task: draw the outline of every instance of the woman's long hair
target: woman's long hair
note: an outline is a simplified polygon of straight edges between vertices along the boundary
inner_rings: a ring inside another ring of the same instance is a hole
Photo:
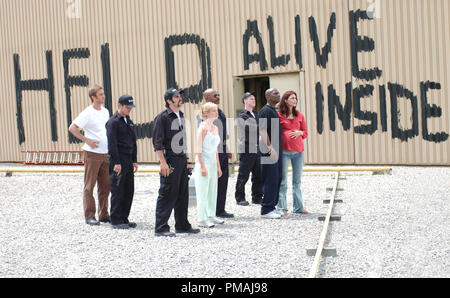
[[[287,117],[289,116],[289,108],[286,102],[289,97],[294,94],[297,98],[297,104],[298,102],[298,97],[295,91],[286,91],[283,95],[280,102],[279,107],[279,109],[280,113]],[[296,117],[298,113],[296,109],[296,106],[294,106],[292,110],[292,113],[294,117]]]

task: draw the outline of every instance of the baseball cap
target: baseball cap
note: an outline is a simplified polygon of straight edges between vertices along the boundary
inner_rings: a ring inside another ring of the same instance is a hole
[[[242,96],[242,100],[244,103],[244,100],[250,96],[254,95],[256,99],[256,97],[255,93],[247,92]]]
[[[132,96],[128,95],[123,95],[119,98],[118,102],[122,105],[123,105],[134,108],[135,106],[134,104],[134,100]]]
[[[179,94],[184,94],[184,91],[182,90],[178,90],[174,88],[171,88],[167,90],[164,95],[164,100],[172,99],[175,96]]]

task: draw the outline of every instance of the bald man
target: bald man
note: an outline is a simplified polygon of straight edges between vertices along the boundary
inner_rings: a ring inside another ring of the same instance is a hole
[[[214,123],[219,129],[219,133],[221,142],[218,147],[220,167],[222,171],[222,176],[218,178],[218,190],[217,195],[216,216],[223,218],[233,218],[234,215],[225,211],[226,199],[229,175],[228,160],[232,158],[231,154],[227,148],[226,143],[228,137],[226,125],[226,117],[222,110],[219,107],[218,112],[218,119],[215,120]],[[208,89],[203,92],[203,97],[206,102],[211,102],[217,105],[221,104],[220,103],[220,94],[216,90],[212,89]]]
[[[281,133],[281,127],[278,112],[276,107],[280,100],[280,94],[278,90],[274,88],[269,88],[265,93],[267,104],[258,112],[260,134],[261,138],[261,169],[263,197],[261,205],[261,214],[262,218],[277,219],[282,216],[275,208],[278,203],[279,193],[282,177],[282,165],[281,158],[282,154]]]

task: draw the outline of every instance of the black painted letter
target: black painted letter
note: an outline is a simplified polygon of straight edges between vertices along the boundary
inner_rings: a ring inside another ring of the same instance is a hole
[[[296,62],[299,66],[301,70],[303,67],[302,60],[301,41],[301,34],[300,17],[298,14],[295,18],[295,33],[296,39],[295,50],[295,54]]]
[[[344,107],[341,105],[339,96],[336,93],[336,91],[333,86],[334,85],[329,85],[328,90],[328,110],[330,125],[330,130],[335,132],[335,110],[337,113],[338,117],[341,121],[343,126],[344,131],[350,130],[351,120],[352,103],[351,92],[352,87],[350,83],[346,83],[346,99]]]
[[[409,90],[398,84],[394,84],[388,83],[388,87],[390,92],[391,104],[391,118],[392,134],[392,138],[397,138],[403,141],[408,141],[409,138],[413,138],[419,135],[418,126],[418,114],[417,97]],[[397,101],[399,97],[404,97],[410,100],[412,108],[413,113],[412,118],[412,128],[407,130],[403,130],[399,128],[398,117],[399,112],[398,110]]]
[[[165,48],[166,70],[166,80],[167,88],[174,88],[179,89],[175,76],[174,54],[172,48],[177,45],[194,44],[197,46],[200,62],[201,62],[202,78],[198,84],[183,89],[184,93],[182,96],[184,101],[190,101],[198,104],[203,99],[203,91],[212,87],[211,67],[210,56],[210,49],[205,40],[194,34],[185,34],[183,35],[172,35],[166,38],[165,39]]]
[[[55,102],[54,89],[54,83],[52,59],[52,51],[46,51],[47,73],[47,79],[40,79],[22,80],[19,61],[19,55],[14,53],[13,57],[15,82],[16,95],[17,113],[16,115],[19,139],[19,144],[25,143],[25,136],[23,124],[22,99],[22,91],[47,91],[49,95],[50,120],[51,126],[52,141],[56,142],[58,139],[57,134]]]
[[[331,51],[333,33],[336,28],[336,14],[333,12],[330,18],[330,23],[327,30],[327,40],[325,45],[322,49],[322,52],[320,49],[316,23],[314,17],[311,16],[309,19],[309,28],[311,41],[313,42],[316,55],[316,62],[318,66],[325,68],[328,61],[328,56]]]
[[[374,87],[373,85],[368,85],[364,86],[358,86],[360,87],[353,90],[354,102],[354,108],[355,118],[361,120],[366,120],[372,123],[368,125],[361,125],[354,128],[355,133],[362,134],[368,134],[372,135],[377,129],[377,113],[373,112],[361,111],[361,107],[360,103],[361,99],[367,96],[373,95]]]
[[[445,132],[441,132],[434,134],[430,134],[428,131],[427,119],[433,117],[441,117],[442,113],[442,108],[433,104],[432,106],[428,104],[427,97],[427,93],[429,89],[441,90],[441,86],[440,83],[432,82],[429,81],[420,83],[421,97],[422,123],[422,135],[423,139],[431,142],[438,143],[443,142],[447,140],[450,135]]]
[[[110,62],[110,58],[109,45],[110,44],[106,43],[105,44],[101,46],[101,58],[103,74],[103,87],[105,95],[105,103],[104,105],[106,109],[108,109],[110,116],[112,115],[112,96],[111,81]]]
[[[290,55],[282,55],[277,57],[276,54],[274,32],[274,27],[273,20],[271,16],[270,15],[267,19],[267,23],[269,31],[270,45],[270,49],[271,67],[274,68],[278,66],[284,66],[288,64],[290,60]]]
[[[68,126],[70,126],[72,122],[71,101],[71,93],[70,88],[74,86],[78,86],[85,87],[89,85],[89,79],[86,75],[78,76],[69,76],[69,63],[70,59],[85,59],[90,57],[90,52],[88,48],[79,48],[75,49],[63,50],[63,57],[64,79],[64,85],[66,97],[66,101],[67,119]],[[73,136],[69,130],[68,137],[69,143],[81,143],[81,140]]]
[[[267,61],[265,57],[265,52],[263,42],[258,28],[257,21],[253,21],[247,20],[247,29],[243,36],[243,49],[244,67],[245,71],[249,69],[249,65],[254,62],[259,62],[261,71],[267,70],[268,66]],[[248,51],[249,42],[251,35],[255,38],[259,46],[259,53],[254,54],[250,55]]]
[[[375,48],[375,43],[373,39],[366,36],[362,39],[358,34],[357,25],[360,19],[368,20],[372,19],[367,15],[367,11],[356,10],[356,12],[352,11],[349,12],[350,24],[351,55],[352,61],[352,72],[353,76],[360,79],[364,79],[368,81],[376,78],[381,76],[382,72],[379,68],[376,67],[372,69],[367,70],[367,69],[360,70],[358,64],[358,58],[357,56],[359,52],[372,52]]]

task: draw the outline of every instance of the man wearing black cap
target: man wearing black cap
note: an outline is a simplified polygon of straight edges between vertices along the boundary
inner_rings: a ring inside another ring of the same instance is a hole
[[[166,109],[156,116],[154,121],[153,142],[154,149],[160,161],[160,184],[159,195],[157,199],[156,209],[155,236],[165,236],[172,237],[176,234],[171,232],[168,223],[173,208],[174,209],[175,225],[175,233],[199,233],[200,229],[193,229],[188,220],[188,206],[189,200],[187,159],[186,154],[186,138],[184,126],[184,117],[180,109],[183,102],[181,95],[184,92],[171,88],[164,93],[164,100],[166,104]]]
[[[122,95],[118,101],[118,111],[109,120],[106,124],[107,135],[108,139],[108,151],[110,156],[109,160],[111,189],[111,202],[110,215],[113,228],[122,229],[135,228],[137,224],[128,220],[134,194],[134,174],[137,170],[137,151],[136,136],[134,130],[134,125],[129,116],[131,110],[135,107],[133,98],[129,95]]]
[[[238,205],[243,206],[249,205],[245,198],[245,185],[249,179],[250,171],[252,174],[252,203],[256,204],[260,204],[263,196],[262,190],[260,166],[260,157],[258,143],[259,134],[258,133],[258,119],[253,110],[256,105],[256,100],[254,95],[246,91],[242,98],[244,105],[244,110],[239,114],[237,129],[238,137],[239,169],[236,185],[235,198]]]

